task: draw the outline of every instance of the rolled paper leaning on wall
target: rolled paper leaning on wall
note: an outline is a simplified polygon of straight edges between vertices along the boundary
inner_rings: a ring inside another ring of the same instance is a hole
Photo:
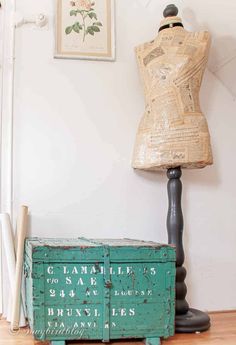
[[[8,294],[7,310],[7,314],[2,316],[6,317],[8,319],[6,320],[10,322],[11,318],[11,307],[13,292],[15,273],[15,257],[14,238],[12,226],[9,215],[5,213],[2,214],[0,214],[1,227],[2,235],[2,240],[3,246],[5,253],[8,276],[9,281],[10,285],[10,294]]]
[[[21,292],[21,304],[20,309],[21,307],[20,314],[20,318],[19,327],[25,327],[28,323],[26,320],[26,314],[27,316],[26,307],[25,286],[24,271],[23,273],[22,271],[22,275]],[[7,314],[7,321],[11,323],[12,317],[12,296],[9,296]],[[17,253],[17,230],[14,237],[14,243],[15,253]],[[14,288],[14,287],[15,286],[11,287]]]
[[[21,300],[21,293],[22,275],[23,267],[24,247],[24,243],[26,235],[27,227],[28,206],[21,206],[19,216],[17,222],[17,249],[16,270],[15,281],[13,295],[12,315],[11,324],[11,330],[13,331],[18,329],[19,327],[20,310]]]
[[[6,257],[6,261],[9,278],[10,286],[10,290],[8,308],[8,312],[7,319],[10,323],[11,322],[11,318],[10,316],[11,314],[13,294],[15,281],[16,265],[15,250],[14,243],[14,239],[12,227],[10,219],[10,216],[7,214],[0,214],[0,218],[2,229],[2,239]],[[26,326],[26,322],[25,317],[23,310],[22,303],[20,307],[20,312],[19,327],[23,327]]]
[[[21,304],[23,308],[23,311],[25,316],[27,315],[26,308],[26,304],[25,287],[25,280],[24,271],[23,269],[22,275],[21,292]],[[15,232],[14,242],[15,248],[15,252],[17,253],[18,238],[17,237],[17,228]],[[9,320],[11,320],[12,315],[12,311],[9,315],[10,315]]]

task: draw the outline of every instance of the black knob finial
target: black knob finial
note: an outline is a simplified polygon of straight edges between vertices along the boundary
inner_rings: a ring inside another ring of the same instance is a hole
[[[178,12],[178,8],[173,4],[171,4],[167,6],[164,11],[163,14],[165,18],[168,17],[177,16]]]

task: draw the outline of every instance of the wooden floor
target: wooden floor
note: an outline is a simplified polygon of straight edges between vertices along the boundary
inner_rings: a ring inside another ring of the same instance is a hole
[[[236,345],[236,311],[234,312],[220,313],[216,313],[210,314],[212,325],[211,329],[209,331],[199,334],[178,334],[166,341],[162,341],[162,345]],[[0,345],[45,345],[50,343],[44,342],[44,343],[33,340],[27,329],[22,329],[19,333],[14,335],[9,332],[9,325],[5,320],[0,320]],[[143,342],[131,341],[114,342],[113,344],[118,345],[142,345]],[[93,341],[93,345],[103,343],[94,343]],[[76,344],[84,344],[81,342]],[[89,345],[88,341],[85,345]],[[70,344],[69,342],[66,344]]]

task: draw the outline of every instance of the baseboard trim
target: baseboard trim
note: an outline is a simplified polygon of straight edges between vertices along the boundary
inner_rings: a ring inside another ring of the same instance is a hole
[[[222,310],[212,311],[206,312],[211,315],[212,314],[223,314],[232,313],[236,313],[236,309],[231,309],[233,310]]]

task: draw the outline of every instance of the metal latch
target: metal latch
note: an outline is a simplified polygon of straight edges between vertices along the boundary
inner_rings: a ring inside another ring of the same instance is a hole
[[[106,280],[105,283],[105,288],[110,288],[108,289],[112,288],[112,282],[110,280]]]

